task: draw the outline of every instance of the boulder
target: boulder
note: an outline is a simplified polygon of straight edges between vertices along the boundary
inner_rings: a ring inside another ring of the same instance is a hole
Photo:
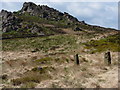
[[[76,27],[75,26],[74,31],[82,31],[82,29],[78,27]]]
[[[37,33],[41,31],[41,29],[37,27],[32,27],[31,29],[31,33]]]
[[[20,11],[25,12],[31,12],[36,9],[36,7],[37,5],[31,2],[25,2],[23,5],[22,10]]]
[[[2,18],[1,22],[2,26],[2,32],[8,32],[12,30],[17,30],[19,28],[19,24],[18,26],[19,22],[21,22],[21,20],[17,18],[17,17],[13,15],[14,14],[5,10],[2,10],[0,13],[0,17]]]
[[[1,10],[0,15],[1,18],[2,16],[2,19],[5,19],[12,15],[12,13],[7,11],[8,10]]]
[[[78,22],[78,19],[69,14],[65,12],[64,13],[64,17],[66,17],[69,21],[74,22]]]
[[[0,77],[2,80],[6,80],[8,77],[8,75],[6,74],[1,75]]]

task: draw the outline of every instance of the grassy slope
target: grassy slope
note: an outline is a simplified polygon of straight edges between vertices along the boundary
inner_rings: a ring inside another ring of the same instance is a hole
[[[66,35],[56,35],[54,36],[41,37],[27,38],[19,38],[8,40],[10,39],[6,40],[3,40],[3,51],[8,51],[6,50],[13,51],[17,50],[18,51],[23,49],[24,51],[24,49],[29,50],[36,49],[36,48],[40,50],[46,51],[47,49],[47,52],[50,48],[55,47],[61,47],[62,45],[69,46],[66,48],[70,48],[75,46],[75,43],[76,41],[74,36]]]
[[[30,50],[37,49],[41,51],[48,51],[53,48],[57,48],[64,47],[66,49],[73,49],[77,48],[76,49],[80,47],[79,45],[81,44],[77,43],[79,44],[75,43],[79,40],[78,37],[79,36],[71,35],[55,35],[51,36],[43,37],[25,38],[19,38],[8,40],[3,40],[3,50],[5,51],[9,50],[12,51],[19,50],[17,51],[22,50]],[[92,40],[88,42],[82,44],[85,45],[86,50],[87,49],[90,49],[90,52],[94,53],[96,52],[100,52],[108,50],[115,51],[120,51],[119,44],[120,40],[119,42],[119,35],[117,34],[118,35],[113,35],[103,39],[97,40]]]
[[[102,59],[103,55],[100,54],[89,54],[91,58],[83,56],[81,55],[83,54],[82,52],[78,53],[80,54],[80,66],[76,67],[74,64],[73,59],[69,56],[67,55],[73,55],[76,53],[69,54],[67,53],[75,50],[81,51],[78,49],[84,45],[86,46],[83,48],[87,49],[86,48],[90,50],[90,53],[92,52],[96,53],[97,52],[101,52],[106,50],[110,48],[111,50],[117,52],[118,50],[117,48],[119,44],[119,40],[118,35],[109,36],[109,37],[103,39],[97,40],[92,41],[84,43],[78,43],[76,42],[80,41],[79,36],[75,35],[69,35],[63,34],[65,35],[56,35],[44,37],[24,38],[20,38],[4,40],[2,41],[3,43],[3,51],[7,52],[8,51],[15,52],[13,51],[22,52],[27,55],[27,53],[21,50],[31,51],[32,50],[36,52],[37,50],[38,52],[42,51],[46,54],[48,53],[45,53],[52,50],[55,51],[56,51],[56,49],[64,48],[59,51],[59,52],[64,51],[69,51],[65,54],[63,55],[61,54],[60,53],[58,57],[49,55],[50,56],[44,56],[37,59],[37,58],[34,59],[32,55],[36,53],[32,53],[29,58],[28,57],[20,59],[21,58],[14,60],[8,60],[8,64],[7,62],[5,62],[5,66],[9,64],[11,64],[10,66],[11,70],[20,68],[21,64],[18,62],[21,62],[24,67],[26,67],[31,64],[31,68],[30,66],[28,71],[27,69],[26,72],[22,74],[20,74],[21,76],[11,80],[9,85],[13,87],[16,87],[17,84],[20,87],[28,88],[29,87],[33,88],[42,83],[44,83],[44,85],[40,87],[46,86],[46,84],[44,81],[48,80],[52,80],[48,83],[53,86],[49,86],[48,84],[48,87],[58,87],[59,84],[63,86],[65,85],[69,87],[81,87],[83,88],[84,83],[88,83],[87,78],[89,81],[89,78],[96,79],[96,76],[102,73],[106,73],[105,72],[106,71],[108,71],[112,69],[108,69],[106,70],[106,66],[103,64]],[[117,59],[114,59],[111,67],[113,67],[116,65],[117,61]],[[57,77],[57,80],[62,80],[57,84],[55,84],[54,81]],[[101,83],[100,79],[98,77],[98,82]],[[18,63],[17,67],[13,66],[17,63]],[[107,82],[107,79],[104,79],[105,83]],[[4,82],[7,82],[7,80],[4,80]],[[87,53],[83,53],[86,55]],[[26,68],[21,67],[24,69]],[[28,59],[30,58],[31,56],[31,59]],[[39,68],[43,67],[42,68],[42,69]],[[104,67],[105,69],[105,71],[104,71]],[[63,76],[60,75],[63,74]],[[87,87],[86,84],[85,87]],[[97,67],[97,72],[96,70]],[[14,72],[17,73],[19,72]],[[58,73],[57,75],[55,74]]]
[[[117,35],[113,35],[103,39],[97,40],[92,40],[89,42],[85,43],[85,48],[87,49],[91,49],[90,53],[91,51],[91,53],[100,52],[108,50],[116,52],[117,51],[119,51],[120,53],[120,48],[119,47],[120,39],[119,34],[115,34]]]

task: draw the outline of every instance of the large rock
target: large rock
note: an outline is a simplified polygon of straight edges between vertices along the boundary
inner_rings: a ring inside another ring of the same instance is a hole
[[[76,27],[75,26],[74,31],[82,31],[82,29],[78,27]]]
[[[31,2],[25,2],[23,5],[22,9],[21,10],[22,14],[23,13],[27,12],[33,15],[35,15],[39,14],[39,9],[37,5]]]
[[[1,10],[0,15],[0,16],[2,19],[1,18],[2,30],[4,32],[8,32],[12,30],[17,30],[19,28],[18,24],[20,21],[17,17],[13,15],[14,14],[5,10]]]
[[[58,11],[58,10],[51,8],[46,5],[37,5],[31,2],[25,2],[23,5],[22,9],[21,10],[22,13],[28,12],[29,13],[32,15],[36,15],[42,18],[50,19],[58,21],[63,19],[61,18],[65,18],[69,20],[67,21],[76,22],[77,21],[78,22],[77,18],[76,18],[69,14],[65,12],[63,13]]]
[[[78,22],[77,18],[76,18],[69,14],[65,12],[64,11],[64,16],[70,21],[74,22]]]
[[[1,10],[0,15],[1,18],[2,16],[2,19],[5,19],[12,15],[12,13],[7,11],[8,10]]]
[[[42,29],[37,27],[32,27],[31,30],[32,33],[40,33],[38,32],[42,31]]]

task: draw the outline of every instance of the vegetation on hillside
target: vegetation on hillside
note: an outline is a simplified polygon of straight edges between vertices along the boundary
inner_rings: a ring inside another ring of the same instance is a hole
[[[64,48],[65,46],[67,50],[67,48],[70,49],[75,47],[76,40],[74,36],[66,35],[57,35],[53,36],[40,37],[26,38],[18,38],[9,40],[8,38],[8,40],[4,40],[2,41],[3,43],[3,51],[9,50],[12,51],[28,49],[27,50],[37,49],[41,51],[42,49],[42,51],[46,51],[50,49],[60,47],[64,45]]]
[[[114,34],[116,35],[109,36],[109,37],[98,40],[92,40],[86,43],[83,44],[85,44],[85,48],[87,49],[91,49],[90,50],[91,53],[100,52],[108,50],[113,51],[120,51],[119,42],[120,44],[120,39],[119,34]]]
[[[119,45],[120,41],[119,41],[120,39],[118,34],[110,36],[109,36],[105,38],[103,38],[99,40],[93,40],[86,42],[82,44],[76,43],[79,39],[77,39],[77,36],[71,35],[57,35],[51,36],[41,37],[25,38],[19,38],[8,40],[10,39],[1,41],[3,42],[3,50],[6,51],[7,50],[11,51],[16,50],[14,51],[18,50],[22,50],[26,49],[27,50],[44,51],[47,52],[45,51],[53,50],[57,48],[64,48],[66,50],[75,49],[76,47],[76,49],[80,47],[82,46],[80,45],[85,45],[84,49],[85,48],[91,51],[89,52],[91,53],[100,52],[108,50],[115,51],[120,51]]]

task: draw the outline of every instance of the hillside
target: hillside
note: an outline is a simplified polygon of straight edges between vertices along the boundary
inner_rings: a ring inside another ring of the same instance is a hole
[[[108,28],[97,26],[93,26],[88,24],[84,21],[80,21],[76,18],[66,12],[63,13],[53,8],[43,5],[37,5],[31,2],[24,2],[22,9],[16,12],[9,12],[3,9],[0,14],[2,28],[1,29],[2,36],[0,41],[2,42],[2,54],[0,58],[2,58],[2,72],[0,73],[0,77],[2,80],[2,84],[0,84],[0,88],[118,88],[118,52],[120,52],[119,43],[120,43],[119,30]],[[109,51],[110,52],[112,61],[110,65],[107,65],[104,61],[105,53]],[[76,63],[74,58],[77,53],[80,63],[78,66]]]
[[[37,5],[31,2],[25,2],[23,5],[22,9],[16,12],[9,12],[5,10],[2,10],[0,14],[1,19],[0,19],[2,23],[2,30],[1,30],[3,33],[2,37],[3,39],[6,38],[24,37],[28,37],[43,36],[53,35],[60,34],[64,34],[69,33],[64,30],[69,29],[72,31],[81,31],[81,33],[89,34],[90,33],[94,36],[95,34],[95,36],[99,33],[106,33],[104,32],[110,33],[114,33],[117,31],[114,29],[106,28],[102,27],[89,25],[84,22],[86,21],[78,21],[78,19],[65,12],[63,13],[58,11],[58,10],[51,8],[47,6],[41,5]]]

